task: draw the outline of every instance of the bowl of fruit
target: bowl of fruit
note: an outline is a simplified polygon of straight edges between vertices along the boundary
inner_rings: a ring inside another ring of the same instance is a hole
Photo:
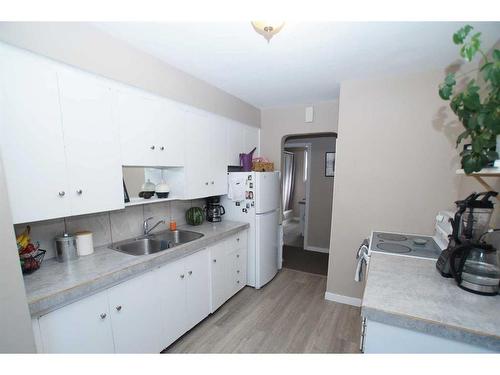
[[[39,269],[43,260],[46,251],[39,248],[39,243],[34,244],[31,239],[30,234],[30,226],[27,226],[26,228],[16,239],[20,261],[21,266],[23,274],[29,274]]]

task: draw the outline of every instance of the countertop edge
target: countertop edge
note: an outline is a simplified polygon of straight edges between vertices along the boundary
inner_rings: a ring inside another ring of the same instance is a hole
[[[81,283],[74,287],[70,288],[39,298],[28,303],[30,314],[33,319],[94,294],[110,288],[120,283],[159,267],[190,255],[203,249],[232,235],[249,228],[249,223],[238,223],[238,225],[214,236],[205,236],[195,241],[179,246],[178,251],[174,253],[165,253],[152,258],[145,259],[143,262],[136,263],[110,272],[101,274],[98,278]]]
[[[365,318],[381,323],[394,326],[448,339],[462,342],[468,344],[486,348],[491,350],[500,352],[500,337],[466,329],[448,324],[427,320],[413,316],[404,315],[362,305],[361,310],[361,315]]]

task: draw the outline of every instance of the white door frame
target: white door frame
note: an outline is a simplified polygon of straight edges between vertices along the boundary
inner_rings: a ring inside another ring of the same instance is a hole
[[[309,200],[310,192],[310,185],[311,163],[311,152],[312,144],[304,142],[295,142],[285,142],[282,152],[284,152],[286,147],[287,148],[303,147],[307,149],[307,169],[306,192],[306,207],[305,214],[304,237],[304,244],[303,248],[308,250],[308,230],[309,214],[310,198]]]

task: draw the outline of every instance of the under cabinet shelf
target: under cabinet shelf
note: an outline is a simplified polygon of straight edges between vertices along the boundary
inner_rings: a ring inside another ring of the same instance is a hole
[[[163,198],[159,198],[153,197],[149,199],[146,199],[138,197],[132,197],[134,198],[130,198],[130,202],[125,203],[125,207],[140,205],[157,203],[162,202],[164,202],[176,200],[180,200],[183,198],[175,197]]]
[[[500,176],[500,168],[497,168],[491,167],[489,168],[483,168],[481,171],[477,172],[473,172],[472,174],[468,174],[468,176],[476,176],[491,177]],[[463,169],[456,170],[456,174],[463,175],[467,175],[464,171]]]
[[[456,174],[474,177],[485,189],[489,191],[494,190],[490,184],[483,179],[483,177],[500,177],[500,168],[492,167],[488,168],[484,168],[480,171],[478,172],[474,172],[470,174],[466,174],[464,170],[460,169],[456,171]],[[500,201],[500,195],[495,198]]]

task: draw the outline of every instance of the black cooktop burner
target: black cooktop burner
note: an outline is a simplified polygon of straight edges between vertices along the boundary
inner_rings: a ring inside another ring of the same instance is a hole
[[[398,234],[388,233],[381,233],[377,234],[377,237],[384,240],[393,241],[406,241],[408,238],[406,236]]]
[[[380,249],[388,252],[397,253],[406,253],[411,252],[411,248],[408,247],[400,244],[392,243],[380,243],[375,246]],[[403,237],[405,236],[400,236]]]

